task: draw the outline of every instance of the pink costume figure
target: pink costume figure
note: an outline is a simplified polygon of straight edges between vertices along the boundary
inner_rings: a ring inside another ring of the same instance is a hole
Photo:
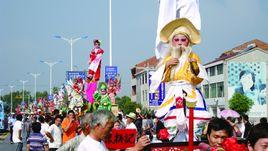
[[[104,52],[100,47],[100,41],[98,40],[94,40],[93,43],[94,43],[94,47],[90,54],[89,65],[88,75],[93,75],[93,77],[94,81],[98,82],[100,78],[101,64],[102,56]]]
[[[86,92],[86,97],[87,99],[91,104],[95,102],[94,101],[93,95],[97,88],[97,83],[95,80],[94,82],[93,75],[88,75],[87,79]]]

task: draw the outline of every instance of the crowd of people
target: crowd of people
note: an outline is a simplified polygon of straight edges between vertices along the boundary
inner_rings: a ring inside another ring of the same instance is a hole
[[[168,133],[162,121],[155,117],[147,114],[141,114],[139,109],[135,112],[131,112],[127,114],[120,112],[117,117],[111,112],[107,110],[101,110],[91,113],[87,113],[78,116],[78,114],[72,110],[70,110],[66,113],[62,113],[58,110],[54,110],[53,114],[45,114],[41,112],[35,115],[24,115],[20,114],[14,115],[10,115],[9,119],[10,133],[10,144],[17,144],[17,150],[22,150],[24,141],[22,136],[26,136],[26,147],[27,151],[44,150],[48,150],[52,151],[56,150],[63,151],[76,150],[80,151],[93,150],[108,150],[104,142],[105,138],[108,136],[112,129],[118,130],[127,129],[135,129],[137,132],[137,138],[134,146],[125,150],[143,150],[148,145],[154,143],[169,142]],[[199,150],[212,150],[216,148],[223,148],[225,149],[228,138],[237,138],[241,144],[247,144],[247,148],[244,150],[263,150],[268,149],[268,127],[267,118],[261,118],[260,123],[254,126],[250,123],[247,115],[244,115],[236,119],[228,117],[227,119],[219,118],[212,118],[203,129],[203,136],[201,142],[198,146]]]

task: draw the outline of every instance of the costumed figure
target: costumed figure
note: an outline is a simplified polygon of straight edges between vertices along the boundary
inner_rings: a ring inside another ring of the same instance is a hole
[[[180,18],[182,19],[177,19],[170,22],[165,26],[163,28],[160,33],[160,38],[163,43],[169,43],[169,51],[163,59],[159,63],[156,70],[150,79],[152,82],[150,86],[150,91],[155,92],[161,82],[165,82],[169,87],[164,100],[160,106],[155,113],[156,117],[161,118],[164,122],[165,127],[167,128],[170,135],[169,139],[175,141],[187,141],[188,123],[189,107],[194,108],[194,125],[196,126],[200,121],[207,120],[211,118],[210,114],[206,110],[206,106],[205,101],[200,91],[195,87],[203,81],[203,79],[207,79],[207,75],[205,70],[201,63],[199,58],[197,54],[192,51],[192,45],[200,43],[201,39],[199,32],[189,20],[185,18]]]
[[[73,86],[77,84],[75,84],[70,80],[66,82],[68,83],[64,85],[66,86],[65,87],[68,95],[69,105],[68,107],[71,109],[75,108],[73,107],[77,107],[79,108],[83,106],[83,98],[81,94],[80,94],[76,92],[80,91],[80,89],[78,85],[74,87]],[[75,81],[77,81],[76,79]]]
[[[201,28],[201,19],[199,9],[199,0],[159,0],[159,8],[158,25],[157,29],[156,46],[155,52],[156,56],[157,59],[161,58],[163,59],[168,52],[169,46],[165,43],[160,40],[160,30],[169,22],[178,18],[188,18],[195,26],[199,31]]]
[[[113,105],[114,103],[115,105],[115,98],[116,94],[120,91],[121,85],[121,80],[119,75],[115,77],[114,79],[110,78],[108,81],[108,93],[111,101]]]
[[[100,77],[101,66],[102,56],[104,52],[100,47],[100,41],[98,40],[94,40],[93,43],[94,43],[94,47],[90,54],[89,65],[88,75],[92,75],[94,80],[95,81],[99,81]]]
[[[95,102],[93,104],[93,108],[94,110],[98,110],[105,109],[111,111],[111,102],[109,96],[107,92],[108,88],[106,83],[104,82],[100,82],[98,86],[98,91],[95,92],[94,95]]]

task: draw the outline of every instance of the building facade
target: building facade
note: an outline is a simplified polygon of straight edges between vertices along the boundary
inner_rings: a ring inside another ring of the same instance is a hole
[[[149,106],[149,74],[150,72],[155,70],[156,65],[158,64],[158,59],[157,61],[156,57],[152,57],[135,65],[131,70],[131,76],[132,74],[131,81],[131,91],[132,89],[131,96],[131,100],[142,105],[143,106],[148,108]]]
[[[210,112],[215,116],[219,113],[219,109],[228,108],[228,101],[232,96],[236,92],[241,93],[247,96],[253,100],[254,104],[248,114],[251,118],[256,120],[261,117],[268,117],[267,92],[266,85],[268,81],[267,71],[268,67],[268,44],[256,39],[245,43],[221,54],[218,58],[204,65],[208,74],[209,81],[203,81],[201,85],[206,101],[208,107]]]

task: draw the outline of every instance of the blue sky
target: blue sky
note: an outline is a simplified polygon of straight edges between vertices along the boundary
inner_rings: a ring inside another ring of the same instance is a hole
[[[53,61],[63,61],[53,67],[53,86],[60,86],[65,81],[65,72],[70,69],[70,47],[65,41],[53,38],[54,35],[60,35],[69,38],[75,38],[80,36],[89,35],[88,39],[80,40],[74,44],[73,51],[74,51],[73,60],[74,69],[84,70],[88,67],[87,62],[89,53],[93,46],[92,40],[98,37],[102,42],[102,47],[105,51],[102,66],[109,65],[109,0],[81,0],[77,1],[71,0],[48,0],[44,1],[30,0],[25,1],[17,0],[1,0],[0,9],[0,68],[1,72],[0,79],[0,89],[4,89],[3,94],[9,93],[9,89],[8,85],[15,85],[15,90],[22,90],[22,84],[18,80],[29,80],[24,89],[34,91],[34,82],[32,77],[26,72],[41,73],[43,74],[37,78],[37,91],[49,90],[49,70],[48,66],[40,62],[40,60]],[[245,42],[252,40],[256,38],[268,43],[268,0],[200,0],[200,10],[202,22],[202,43],[194,47],[194,51],[199,54],[203,63],[208,62],[219,56],[222,52],[230,49]],[[122,76],[122,90],[120,96],[131,94],[130,77],[130,69],[137,63],[154,56],[154,50],[158,12],[158,0],[112,0],[113,65],[119,66],[119,71]],[[102,72],[104,75],[104,67]]]

